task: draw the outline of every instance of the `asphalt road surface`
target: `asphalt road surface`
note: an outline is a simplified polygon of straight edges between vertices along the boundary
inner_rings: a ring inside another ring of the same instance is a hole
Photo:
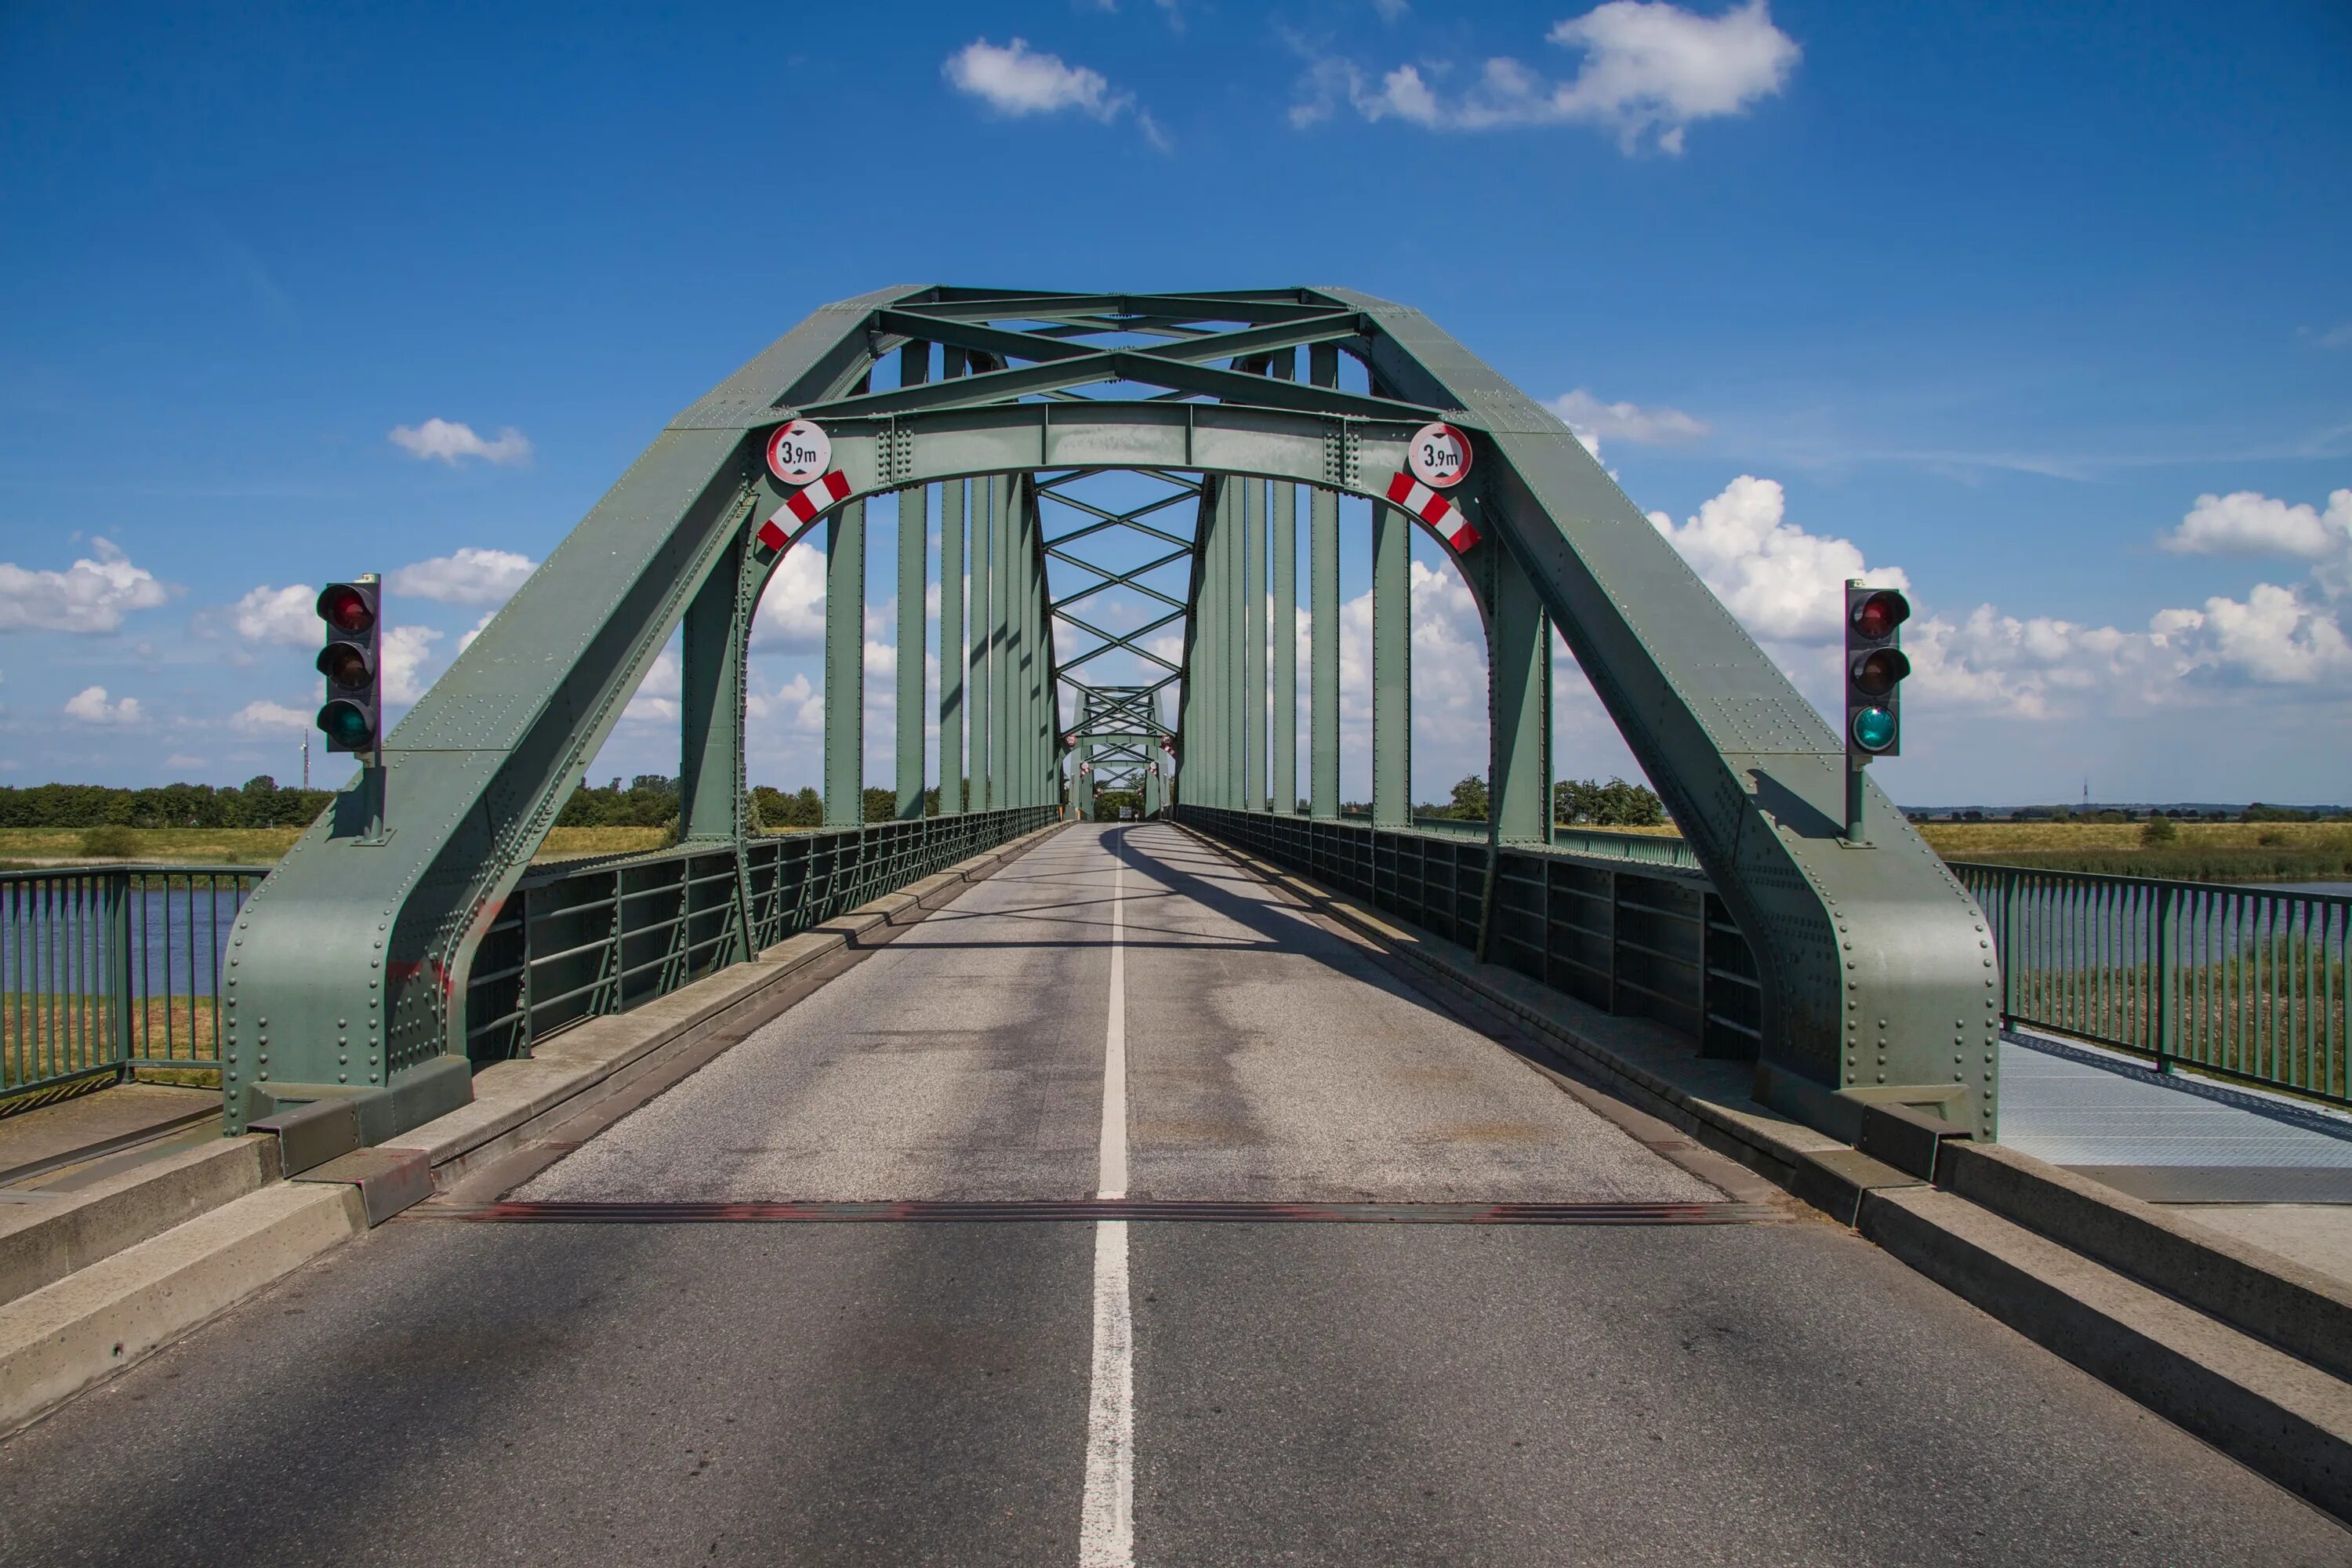
[[[1762,1564],[2352,1563],[2352,1534],[1840,1230],[1787,1207],[1727,1206],[1703,1158],[1670,1162],[1347,938],[1171,827],[1065,831],[512,1194],[530,1224],[412,1214],[360,1237],[0,1447],[0,1562],[121,1563]],[[1030,1218],[1026,1203],[1097,1197],[1273,1204],[1558,1204],[1564,1217],[1649,1216],[1646,1224],[1466,1225]],[[761,1204],[994,1204],[987,1219],[759,1224]]]

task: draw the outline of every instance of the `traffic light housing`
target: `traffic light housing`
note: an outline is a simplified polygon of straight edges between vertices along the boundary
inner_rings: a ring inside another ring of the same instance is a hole
[[[1899,590],[1848,580],[1845,590],[1846,706],[1844,738],[1849,762],[1857,768],[1873,757],[1900,754],[1900,683],[1911,671],[1910,662],[1900,647],[1900,627],[1912,615],[1908,600]]]
[[[325,735],[327,752],[371,755],[379,749],[381,737],[381,627],[379,580],[371,574],[352,582],[328,584],[319,594],[315,608],[324,626],[325,642],[316,664],[325,681],[325,701],[317,713],[315,723]]]

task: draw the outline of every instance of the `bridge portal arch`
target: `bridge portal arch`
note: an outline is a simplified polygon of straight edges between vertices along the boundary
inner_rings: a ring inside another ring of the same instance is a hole
[[[861,715],[865,502],[892,493],[916,509],[901,521],[899,599],[919,645],[930,499],[973,594],[951,634],[978,662],[959,673],[957,755],[941,728],[942,802],[969,761],[994,805],[1060,801],[1066,755],[1065,703],[1173,749],[1153,771],[1178,803],[1289,810],[1279,708],[1265,711],[1269,646],[1278,662],[1285,600],[1265,575],[1305,496],[1317,616],[1336,625],[1338,496],[1369,497],[1374,514],[1375,812],[1409,826],[1404,625],[1408,530],[1429,526],[1462,570],[1490,639],[1496,840],[1549,837],[1549,628],[1557,626],[1753,948],[1764,981],[1759,1092],[1823,1124],[1841,1121],[1839,1099],[1922,1096],[1957,1109],[1989,1135],[1997,1110],[1997,974],[1980,912],[1874,786],[1866,792],[1867,847],[1843,838],[1844,752],[1831,730],[1565,427],[1416,310],[1340,288],[1153,296],[898,287],[825,307],[680,413],[387,738],[383,833],[356,789],[338,797],[239,915],[223,1042],[231,1125],[280,1100],[342,1092],[388,1097],[404,1126],[463,1100],[466,977],[483,934],[672,631],[683,628],[682,830],[690,839],[740,843],[745,832],[741,761],[750,631],[761,591],[796,539],[827,531],[828,812],[857,799],[861,747],[832,733]],[[1087,710],[1111,689],[1076,672],[1101,650],[1057,648],[1057,628],[1084,625],[1132,654],[1134,633],[1088,626],[1048,591],[1050,540],[1039,521],[1077,478],[1113,471],[1154,476],[1191,505],[1191,534],[1098,507],[1106,528],[1139,529],[1182,545],[1182,593],[1155,625],[1183,626],[1175,667],[1124,693],[1124,710]],[[1399,478],[1418,428],[1443,421],[1465,433],[1470,474],[1445,500]],[[1317,638],[1313,809],[1337,814],[1336,638]],[[763,459],[781,424],[813,418],[829,434],[833,464],[807,489],[779,484]],[[920,815],[924,768],[920,659],[900,659],[900,813]],[[1359,365],[1363,391],[1343,389],[1340,366]],[[1176,717],[1162,721],[1159,695],[1172,687]]]

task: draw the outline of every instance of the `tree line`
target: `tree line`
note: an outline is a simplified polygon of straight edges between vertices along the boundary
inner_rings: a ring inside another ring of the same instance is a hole
[[[324,809],[333,792],[279,785],[265,773],[235,787],[179,784],[142,789],[82,784],[0,785],[0,827],[263,828],[308,826]],[[668,775],[645,773],[601,786],[583,784],[568,798],[555,823],[563,827],[663,827],[674,826],[680,811],[678,782]],[[1553,785],[1554,817],[1560,823],[1615,826],[1657,826],[1665,820],[1660,798],[1648,788],[1614,778],[1604,784],[1592,780],[1561,781]],[[787,791],[762,784],[748,792],[750,820],[769,829],[816,827],[823,823],[823,797],[814,786]],[[1420,807],[1422,815],[1485,821],[1490,812],[1486,782],[1474,775],[1454,785],[1449,804]],[[892,821],[898,813],[896,792],[884,786],[863,790],[862,820]],[[926,791],[926,816],[939,815],[940,789]]]
[[[271,775],[262,774],[230,788],[182,783],[142,789],[56,783],[27,786],[0,786],[0,827],[54,828],[267,828],[307,826],[323,811],[333,792],[278,785]]]

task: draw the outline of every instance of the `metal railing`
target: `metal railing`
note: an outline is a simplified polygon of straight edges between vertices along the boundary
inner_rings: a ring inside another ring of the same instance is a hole
[[[529,1055],[534,1043],[588,1017],[627,1010],[740,961],[851,909],[1059,819],[1058,808],[1045,805],[760,837],[738,848],[731,843],[694,844],[651,854],[549,863],[528,871],[483,936],[467,987],[467,1054],[478,1063]]]
[[[220,973],[225,933],[268,868],[203,865],[119,865],[0,873],[0,1096],[11,1110],[150,1069],[209,1068],[220,1059]]]
[[[2352,897],[1954,861],[1951,867],[1990,918],[2001,963],[2003,1020],[2025,1023],[2147,1057],[2160,1071],[2183,1062],[2210,1073],[2338,1101],[2352,1100],[2347,1075],[2347,1014],[2352,988]]]
[[[1646,1016],[1696,1041],[1705,1056],[1753,1059],[1761,1042],[1762,990],[1750,947],[1703,874],[1669,858],[1689,852],[1679,839],[1568,829],[1570,847],[1548,848],[1490,845],[1453,831],[1376,829],[1363,823],[1179,805],[1177,820],[1349,893],[1448,940],[1476,950],[1484,929],[1486,957],[1612,1015]]]

